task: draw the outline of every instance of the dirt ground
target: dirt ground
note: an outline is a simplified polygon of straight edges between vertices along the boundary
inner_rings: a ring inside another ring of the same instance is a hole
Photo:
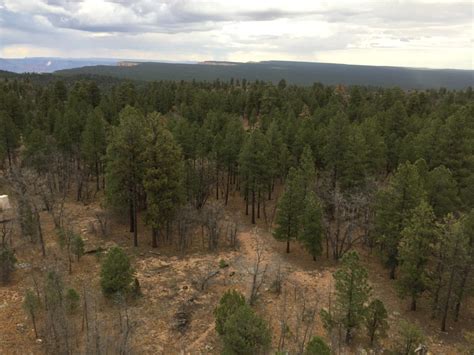
[[[214,329],[213,311],[225,289],[236,288],[248,296],[250,289],[251,272],[256,256],[256,243],[263,248],[262,268],[266,270],[264,280],[255,308],[271,325],[273,336],[273,349],[281,342],[281,322],[285,320],[289,330],[285,339],[285,348],[296,352],[306,331],[308,337],[315,334],[327,338],[318,315],[321,308],[327,307],[333,285],[332,274],[338,266],[324,256],[316,262],[294,242],[290,254],[285,254],[285,244],[275,241],[260,220],[256,226],[251,225],[236,197],[225,211],[226,219],[239,221],[238,248],[233,250],[226,246],[213,253],[206,251],[198,232],[188,252],[183,256],[171,245],[162,245],[157,249],[150,248],[150,232],[143,224],[139,225],[140,246],[134,249],[126,221],[116,219],[112,222],[109,237],[100,237],[91,227],[95,220],[95,214],[100,208],[98,204],[85,205],[69,202],[66,207],[68,216],[86,241],[86,250],[121,245],[131,257],[144,296],[126,305],[134,329],[131,344],[134,354],[219,354],[222,346]],[[38,275],[52,265],[64,266],[64,254],[58,247],[51,217],[44,211],[42,215],[48,254],[46,261],[41,256],[39,246],[20,241],[15,230],[15,247],[19,264],[9,285],[0,287],[0,354],[44,354],[44,344],[35,338],[30,320],[22,309],[24,291],[33,285],[33,275]],[[425,331],[427,348],[433,354],[463,354],[465,345],[463,332],[474,330],[474,306],[472,298],[465,304],[461,319],[456,323],[450,320],[447,334],[439,331],[439,321],[429,318],[428,303],[421,301],[418,312],[410,312],[408,302],[398,299],[393,281],[389,280],[377,257],[361,250],[362,258],[369,271],[369,279],[373,289],[373,295],[384,302],[388,311],[391,330],[383,345],[388,348],[394,342],[397,322],[404,318],[417,324]],[[73,263],[71,276],[64,272],[65,283],[94,295],[98,313],[112,326],[118,306],[104,300],[100,293],[99,279],[100,259],[94,254],[87,254],[78,262]],[[361,354],[369,348],[362,330],[352,349],[340,349],[341,354]],[[307,330],[300,318],[309,310],[316,310],[315,322]],[[279,269],[283,279],[282,293],[277,296],[272,287]],[[179,312],[187,318],[182,329],[177,329],[176,316]],[[202,277],[214,272],[219,272],[201,289]],[[222,259],[230,266],[223,268],[219,266]]]

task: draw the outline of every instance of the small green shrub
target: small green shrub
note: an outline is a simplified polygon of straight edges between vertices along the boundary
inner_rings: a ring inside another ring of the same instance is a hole
[[[304,354],[307,355],[331,355],[331,350],[330,348],[322,338],[317,336],[314,336],[308,343]]]
[[[134,271],[131,266],[129,258],[121,248],[115,247],[109,250],[102,264],[100,281],[102,290],[105,296],[110,296],[116,293],[124,293],[128,291],[133,280]]]
[[[246,304],[246,305],[239,307],[227,320],[224,325],[224,333],[222,337],[224,344],[224,354],[254,354],[265,353],[271,342],[271,336],[269,328],[266,322],[254,312],[250,306]]]
[[[215,320],[216,324],[216,330],[221,336],[224,332],[224,325],[227,320],[237,309],[246,304],[245,297],[239,292],[235,290],[227,290],[224,294],[220,300],[218,305],[214,311]]]
[[[79,305],[80,296],[79,295],[73,288],[71,288],[67,290],[65,297],[65,301],[66,309],[69,313],[73,313],[78,309]]]

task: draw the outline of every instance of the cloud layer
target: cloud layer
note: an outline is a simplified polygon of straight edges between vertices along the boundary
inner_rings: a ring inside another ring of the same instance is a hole
[[[279,59],[363,64],[458,68],[473,69],[473,7],[472,2],[405,0],[357,1],[353,0],[331,1],[287,1],[275,0],[271,2],[248,1],[142,0],[0,0],[0,57],[44,56],[130,58],[185,61],[190,60],[228,60],[241,61]]]

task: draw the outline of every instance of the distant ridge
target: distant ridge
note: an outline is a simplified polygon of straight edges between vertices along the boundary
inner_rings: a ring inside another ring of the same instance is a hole
[[[132,66],[100,65],[57,71],[57,75],[68,75],[85,74],[102,75],[142,81],[171,80],[179,81],[183,80],[212,81],[216,80],[245,79],[250,81],[261,80],[276,83],[284,78],[288,84],[311,85],[315,82],[332,85],[340,84],[349,85],[363,85],[383,87],[391,87],[396,86],[406,89],[424,89],[444,87],[450,89],[463,89],[473,85],[474,79],[474,70],[468,70],[404,68],[400,67],[356,65],[304,62],[276,61],[249,62],[245,63],[234,62],[212,61],[186,64],[180,63],[138,62]]]

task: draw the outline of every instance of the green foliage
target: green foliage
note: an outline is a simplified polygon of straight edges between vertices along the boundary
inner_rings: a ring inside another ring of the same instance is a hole
[[[420,295],[424,292],[427,287],[427,264],[431,253],[432,243],[437,239],[437,233],[435,228],[433,211],[426,201],[422,201],[419,206],[414,209],[411,217],[407,223],[406,227],[402,230],[399,248],[399,260],[400,268],[399,272],[400,276],[397,284],[399,292],[402,297],[409,295],[412,301],[412,310],[416,310],[416,302]]]
[[[69,313],[73,313],[78,309],[79,305],[80,297],[76,290],[72,289],[74,288],[70,288],[66,291],[65,298],[65,303],[66,309]]]
[[[29,315],[36,314],[41,305],[40,300],[36,293],[32,290],[28,289],[25,294],[25,296],[23,302],[23,308]]]
[[[219,262],[219,268],[225,268],[229,267],[228,261],[227,263],[224,259],[220,259]]]
[[[128,106],[120,112],[119,121],[119,126],[113,129],[111,139],[107,148],[107,194],[108,202],[114,206],[121,207],[126,206],[130,199],[136,197],[137,187],[141,185],[143,173],[144,162],[143,155],[145,143],[144,118],[137,109]]]
[[[121,248],[113,247],[108,252],[102,264],[100,276],[101,277],[100,282],[103,293],[107,296],[111,296],[117,293],[125,294],[128,291],[133,280],[133,276],[134,272],[130,262],[129,258]]]
[[[331,355],[331,350],[330,348],[322,338],[318,336],[313,336],[309,342],[308,343],[305,350],[304,355]]]
[[[265,353],[271,342],[271,334],[267,323],[254,312],[249,305],[245,305],[239,307],[234,313],[229,316],[224,325],[224,333],[222,337],[224,344],[224,354],[256,354]]]
[[[371,302],[367,308],[366,312],[365,325],[371,345],[376,341],[387,336],[386,332],[389,326],[387,321],[388,315],[383,302],[378,299],[371,301]]]
[[[72,253],[76,256],[78,261],[84,254],[84,241],[80,235],[75,233],[74,233],[72,237],[71,244],[71,249]]]
[[[368,300],[371,290],[367,280],[367,271],[360,263],[359,257],[356,252],[352,251],[344,255],[341,267],[334,274],[336,294],[336,300],[334,308],[334,320],[338,323],[342,324],[346,332],[346,342],[350,342],[353,335],[353,331],[361,325],[365,318],[366,310],[364,305]]]
[[[15,149],[18,148],[20,142],[19,138],[19,131],[11,117],[6,111],[0,110],[0,164],[3,163],[4,159],[8,157],[9,164],[11,165],[14,154]]]
[[[105,123],[100,111],[96,109],[96,110],[90,112],[87,118],[84,129],[82,133],[81,150],[84,159],[89,166],[91,170],[98,174],[99,165],[103,159],[106,152],[107,143],[106,138]]]
[[[36,321],[37,313],[41,305],[40,299],[39,298],[35,292],[34,292],[30,289],[28,289],[25,294],[25,295],[22,306],[25,311],[31,319],[32,321],[36,337],[38,336],[37,331],[36,325]]]
[[[145,154],[145,162],[144,185],[147,196],[147,222],[155,229],[165,228],[166,223],[171,222],[175,215],[184,198],[183,183],[183,179],[184,167],[180,148],[176,143],[172,135],[163,125],[160,121],[159,115],[153,114],[147,117],[150,127],[150,132],[147,141],[147,148]],[[157,247],[155,237],[152,242],[153,247]]]
[[[299,239],[305,248],[312,256],[314,260],[321,255],[323,249],[322,244],[324,238],[323,217],[323,211],[315,193],[311,191],[308,191],[304,200],[304,208],[301,220],[301,229]]]
[[[445,167],[441,165],[429,172],[427,178],[425,185],[428,196],[428,200],[434,211],[435,215],[439,218],[445,216],[449,213],[456,211],[460,205],[461,202],[458,195],[458,189],[457,184],[453,177],[451,172]]]
[[[49,271],[46,277],[45,290],[44,290],[46,302],[47,306],[55,307],[63,303],[64,295],[64,284],[61,277],[57,272],[53,271]]]
[[[398,248],[401,237],[401,232],[405,228],[414,209],[419,205],[421,201],[426,196],[423,186],[423,182],[419,174],[416,166],[408,162],[400,165],[395,173],[391,178],[388,186],[378,192],[376,200],[376,215],[375,226],[376,238],[386,265],[391,269],[391,278],[395,278],[395,269],[398,264]]]
[[[137,227],[137,219],[138,199],[142,186],[145,165],[144,156],[145,146],[146,140],[145,127],[143,115],[137,109],[127,106],[120,112],[119,119],[119,126],[113,129],[111,138],[107,148],[106,189],[106,193],[108,205],[122,211],[126,208],[129,208],[131,218],[130,223],[131,231],[134,231],[134,246],[138,246]]]
[[[14,251],[10,248],[6,246],[2,246],[0,249],[0,282],[3,284],[7,284],[10,280],[11,274],[14,270],[17,260],[15,256]]]
[[[300,225],[301,222],[302,204],[304,197],[302,178],[298,170],[291,168],[289,172],[284,193],[283,194],[279,201],[276,217],[276,222],[277,226],[272,235],[278,240],[286,241],[287,243],[286,253],[290,253],[290,241],[297,238],[301,228]]]
[[[411,355],[415,354],[415,351],[418,346],[424,339],[423,334],[420,328],[414,324],[406,321],[401,321],[399,325],[397,345],[395,351],[400,354],[405,355]]]
[[[216,330],[220,335],[224,335],[224,326],[227,321],[230,317],[233,314],[242,306],[246,305],[245,297],[239,292],[235,290],[227,290],[221,298],[218,305],[214,311],[214,315],[216,320]]]
[[[316,174],[315,165],[314,161],[313,154],[310,147],[306,145],[303,150],[300,160],[300,171],[305,194],[311,192],[309,191],[314,191],[315,187],[316,179]]]

